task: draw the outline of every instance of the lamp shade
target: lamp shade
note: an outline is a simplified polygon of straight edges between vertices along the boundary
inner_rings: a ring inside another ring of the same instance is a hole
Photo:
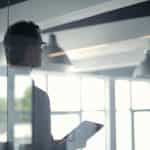
[[[148,50],[145,55],[145,57],[143,61],[141,62],[139,66],[137,66],[133,74],[133,77],[138,78],[150,78],[150,50]]]
[[[50,34],[49,37],[48,46],[47,44],[46,48],[48,52],[49,61],[55,63],[66,64],[70,65],[71,63],[68,57],[65,53],[63,49],[59,46],[56,39],[56,35],[52,34]]]

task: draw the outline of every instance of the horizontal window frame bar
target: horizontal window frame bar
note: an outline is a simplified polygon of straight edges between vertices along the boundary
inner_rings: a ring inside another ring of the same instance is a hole
[[[51,112],[52,116],[54,114],[58,115],[56,114],[65,114],[63,115],[68,114],[80,114],[84,112],[105,112],[105,110],[94,110],[90,111],[53,111]]]
[[[133,113],[138,112],[150,112],[150,109],[132,109]]]

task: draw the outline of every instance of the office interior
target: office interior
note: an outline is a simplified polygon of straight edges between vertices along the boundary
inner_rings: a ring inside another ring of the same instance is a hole
[[[85,120],[103,124],[104,127],[87,140],[83,146],[77,147],[73,144],[65,150],[72,150],[76,149],[81,150],[150,150],[150,129],[150,80],[148,75],[139,78],[135,76],[135,72],[143,60],[150,55],[150,0],[88,0],[84,1],[78,0],[5,0],[1,0],[0,3],[0,150],[21,150],[21,145],[32,144],[32,94],[33,80],[35,85],[47,93],[50,99],[51,107],[51,112],[49,116],[51,119],[51,131],[54,139],[61,139]],[[42,49],[42,65],[37,68],[19,68],[21,69],[12,68],[7,65],[3,42],[4,35],[8,26],[20,20],[32,20],[40,26],[42,38],[45,44]],[[49,49],[53,41],[57,49],[53,51]],[[150,70],[150,62],[148,67]]]

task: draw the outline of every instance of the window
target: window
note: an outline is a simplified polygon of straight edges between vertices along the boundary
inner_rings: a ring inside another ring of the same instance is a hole
[[[62,138],[74,129],[79,123],[79,121],[80,119],[78,114],[70,114],[72,113],[64,114],[54,114],[53,112],[52,117],[52,123],[51,121],[52,125],[51,123],[52,127],[52,135],[53,135],[55,139],[60,139]],[[61,129],[60,127],[61,125]]]
[[[54,139],[61,139],[70,132],[83,121],[86,120],[104,124],[104,128],[96,133],[96,134],[87,141],[86,146],[81,150],[91,150],[94,146],[94,150],[99,150],[100,147],[103,150],[107,149],[106,144],[109,130],[111,130],[111,125],[108,130],[106,118],[107,119],[111,120],[110,116],[107,113],[111,110],[107,110],[106,95],[106,79],[98,78],[97,76],[73,75],[64,74],[56,73],[49,74],[45,73],[34,76],[35,84],[40,88],[47,92],[50,98],[51,108],[51,114],[48,116],[51,117],[51,131]],[[150,138],[149,127],[150,123],[149,118],[150,113],[149,102],[149,92],[150,86],[149,82],[140,80],[138,81],[126,79],[116,79],[114,83],[115,83],[115,90],[111,90],[115,95],[115,107],[110,109],[114,110],[116,124],[115,128],[116,132],[114,137],[116,140],[110,141],[116,143],[116,150],[119,150],[123,148],[130,150],[139,150],[141,149],[146,150],[150,147],[148,139]],[[15,82],[14,93],[15,99],[14,103],[15,113],[15,117],[14,132],[15,140],[19,143],[30,143],[31,138],[31,113],[31,104],[29,103],[31,96],[30,94],[31,82],[30,78],[20,75],[15,77]],[[19,93],[20,86],[22,90]],[[113,89],[113,86],[108,87]],[[105,134],[105,130],[108,131]],[[24,104],[24,99],[26,100]],[[144,98],[144,100],[140,99]]]
[[[150,138],[149,135],[149,128],[150,122],[149,118],[150,112],[150,93],[149,95],[150,84],[148,81],[136,80],[138,81],[132,80],[116,80],[116,84],[115,89],[116,89],[115,93],[116,97],[116,135],[117,145],[116,145],[118,150],[122,149],[122,146],[124,149],[141,150],[139,149],[145,150],[149,149],[150,145],[148,139]]]
[[[80,109],[80,81],[78,77],[73,76],[69,76],[53,75],[55,76],[50,75],[48,78],[48,92],[51,102],[51,110],[54,111],[79,111]]]
[[[117,150],[123,149],[121,148],[123,147],[125,149],[130,149],[131,147],[131,120],[130,103],[130,82],[127,80],[116,80],[115,85],[115,91],[116,109],[116,146]]]
[[[74,128],[82,122],[82,121],[87,120],[95,122],[104,124],[105,116],[104,108],[105,96],[105,87],[104,80],[99,78],[82,76],[64,75],[58,75],[54,74],[56,75],[49,75],[48,78],[48,93],[50,97],[51,102],[52,118],[52,131],[54,138],[59,139],[66,135],[67,134]],[[96,147],[93,149],[98,150],[99,148],[94,146],[95,144],[101,145],[101,149],[104,150],[105,148],[105,131],[106,130],[102,129],[89,140],[88,141],[84,150],[88,150],[93,148],[93,146]],[[63,127],[61,131],[60,129],[60,125]]]
[[[82,106],[83,111],[94,110],[104,110],[105,94],[104,80],[98,78],[83,77],[81,80],[81,88],[82,88],[81,90]]]
[[[97,132],[93,137],[89,139],[84,150],[89,150],[93,149],[94,146],[94,150],[99,150],[99,145],[101,149],[104,150],[105,150],[105,130],[103,127],[103,129]],[[82,121],[85,120],[91,121],[103,124],[105,124],[105,115],[104,111],[94,111],[90,112],[91,111],[87,112],[83,112],[82,115]]]
[[[135,137],[134,135],[135,143],[135,150],[148,150],[150,147],[150,141],[149,143],[150,135],[150,129],[149,131],[150,123],[150,110],[149,112],[145,112],[143,111],[141,112],[136,112],[134,115],[134,133]]]
[[[135,145],[134,146],[135,150],[141,150],[139,149],[146,150],[150,148],[150,144],[148,139],[150,138],[150,129],[149,131],[150,121],[149,117],[150,113],[150,91],[149,93],[150,87],[150,82],[148,81],[132,81],[132,101],[133,118],[134,124],[134,141]]]
[[[104,103],[106,99],[105,96],[105,84],[104,80],[96,77],[82,77],[81,80],[81,102],[82,106],[81,107],[83,111],[82,112],[82,121],[85,120],[87,120],[95,122],[104,124],[105,120],[104,107]],[[105,148],[105,130],[103,129],[98,132],[98,133],[88,140],[86,147],[85,146],[84,150],[90,150],[94,148],[96,150],[100,149],[98,148],[100,147],[95,147],[95,145],[100,145],[102,150],[106,149]]]
[[[132,108],[135,109],[150,109],[150,82],[142,81],[133,81],[132,84]]]

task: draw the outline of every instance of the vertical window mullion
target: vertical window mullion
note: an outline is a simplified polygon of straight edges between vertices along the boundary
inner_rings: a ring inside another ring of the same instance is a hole
[[[132,106],[132,82],[130,79],[130,88],[129,86],[130,94],[130,105],[131,119],[131,149],[134,150],[135,150],[135,145],[134,132],[134,114]]]
[[[106,126],[106,149],[109,150],[116,150],[116,124],[115,107],[115,85],[114,80],[110,79],[109,78],[106,82],[106,105],[105,103],[106,111],[106,118],[105,122]]]

